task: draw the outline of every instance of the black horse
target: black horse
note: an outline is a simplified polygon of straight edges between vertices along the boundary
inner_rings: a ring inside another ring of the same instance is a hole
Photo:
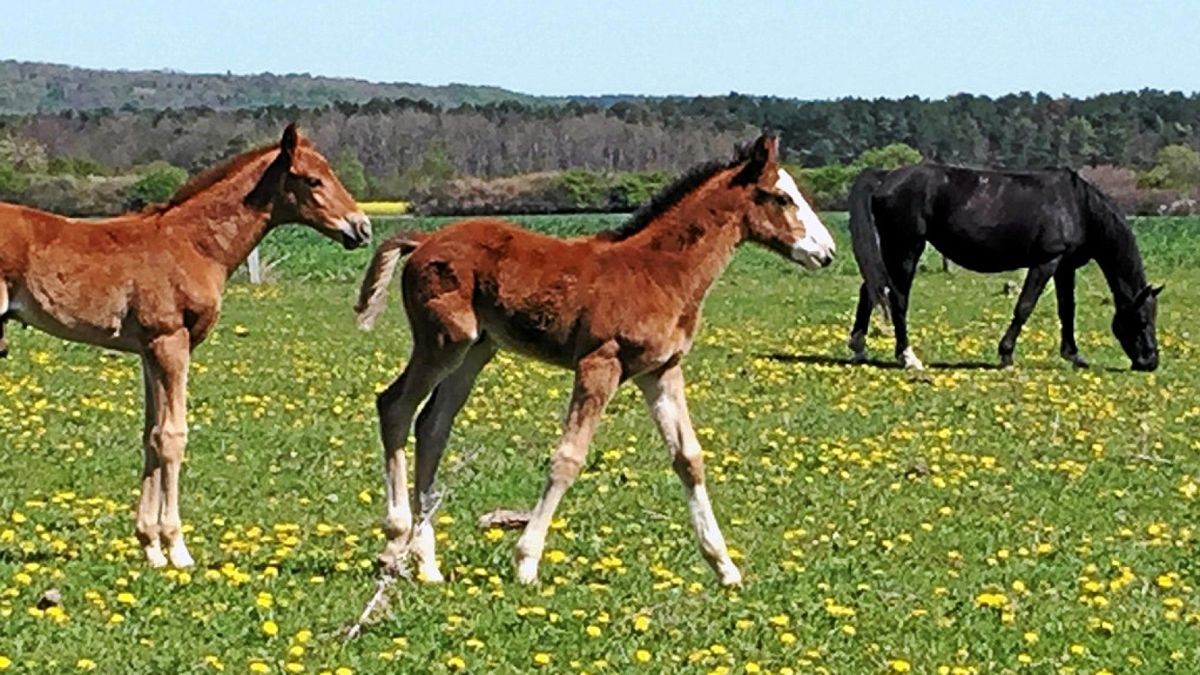
[[[896,356],[907,367],[922,368],[908,343],[906,316],[914,272],[927,241],[950,260],[970,270],[988,273],[1029,268],[1012,320],[998,346],[1001,364],[1011,365],[1017,337],[1050,278],[1054,277],[1061,328],[1061,355],[1080,368],[1088,365],[1078,352],[1074,336],[1075,270],[1093,259],[1099,264],[1113,295],[1116,310],[1111,328],[1136,370],[1151,371],[1159,365],[1155,329],[1157,296],[1163,287],[1149,287],[1134,235],[1122,214],[1108,198],[1073,170],[993,171],[924,164],[887,171],[868,169],[855,178],[850,195],[850,226],[855,256],[864,279],[849,344],[857,359],[866,359],[866,334],[873,306],[885,303],[895,328]]]

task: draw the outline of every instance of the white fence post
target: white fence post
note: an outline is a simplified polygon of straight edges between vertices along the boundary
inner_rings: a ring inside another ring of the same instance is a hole
[[[247,264],[251,283],[257,285],[262,283],[261,263],[259,250],[256,246],[250,253],[247,260]]]

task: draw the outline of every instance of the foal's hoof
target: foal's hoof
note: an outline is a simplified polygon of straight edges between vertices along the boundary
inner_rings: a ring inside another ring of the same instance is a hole
[[[168,551],[168,555],[172,566],[178,569],[185,569],[193,567],[195,563],[194,559],[188,550],[183,540],[179,539],[171,545]]]
[[[0,358],[6,358],[9,353],[9,346],[6,340],[0,337]]]
[[[443,583],[445,580],[443,575],[438,568],[436,564],[423,565],[419,567],[417,575],[417,580],[422,583],[437,584]]]
[[[158,569],[164,568],[168,566],[169,562],[159,545],[145,546],[143,549],[147,562],[151,568]]]
[[[539,575],[539,560],[532,557],[526,558],[518,558],[516,562],[516,578],[519,583],[526,585],[537,584]]]
[[[739,569],[730,562],[726,567],[718,570],[719,583],[724,587],[734,587],[741,586],[743,581],[742,575]]]

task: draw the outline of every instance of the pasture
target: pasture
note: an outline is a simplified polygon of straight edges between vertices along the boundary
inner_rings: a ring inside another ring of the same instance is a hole
[[[369,251],[347,252],[300,229],[274,232],[263,247],[277,281],[263,287],[232,284],[217,331],[196,354],[191,379],[191,437],[183,484],[183,513],[197,567],[189,572],[148,570],[132,533],[142,419],[137,361],[13,327],[11,357],[0,366],[0,667],[20,671],[337,673],[402,672],[893,672],[1192,672],[1200,669],[1200,367],[1196,317],[1200,314],[1200,219],[1144,219],[1135,224],[1151,281],[1167,284],[1158,318],[1162,366],[1155,374],[1134,373],[1109,332],[1110,296],[1094,264],[1079,273],[1078,345],[1093,369],[1076,372],[1060,359],[1052,293],[1044,296],[1018,343],[1015,369],[996,370],[995,348],[1016,300],[1000,290],[1021,275],[942,274],[936,254],[928,252],[914,288],[910,335],[929,372],[847,365],[845,344],[859,282],[841,217],[833,216],[841,256],[831,269],[809,274],[760,249],[743,248],[707,300],[704,328],[686,365],[690,408],[708,459],[709,495],[747,583],[740,590],[721,590],[695,547],[677,480],[635,387],[623,387],[610,405],[580,479],[567,494],[550,534],[539,587],[516,585],[510,555],[518,533],[476,529],[476,517],[499,507],[528,508],[539,493],[571,383],[571,374],[503,353],[483,374],[458,423],[440,476],[445,498],[437,518],[444,586],[395,585],[389,614],[346,645],[341,636],[374,591],[373,559],[381,548],[382,482],[373,395],[401,370],[410,343],[402,310],[394,301],[373,334],[356,331],[350,307]],[[538,229],[569,235],[612,224],[618,217],[523,218]],[[891,357],[891,339],[876,322],[869,344],[875,357]],[[37,607],[51,587],[61,593],[61,606]]]

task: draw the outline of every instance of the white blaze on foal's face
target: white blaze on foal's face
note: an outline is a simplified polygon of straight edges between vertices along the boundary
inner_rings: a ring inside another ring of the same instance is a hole
[[[804,225],[805,235],[794,244],[791,255],[793,259],[812,269],[824,267],[831,263],[836,250],[836,246],[829,232],[800,192],[794,179],[786,170],[780,169],[775,187],[789,196],[795,205],[795,217]]]

